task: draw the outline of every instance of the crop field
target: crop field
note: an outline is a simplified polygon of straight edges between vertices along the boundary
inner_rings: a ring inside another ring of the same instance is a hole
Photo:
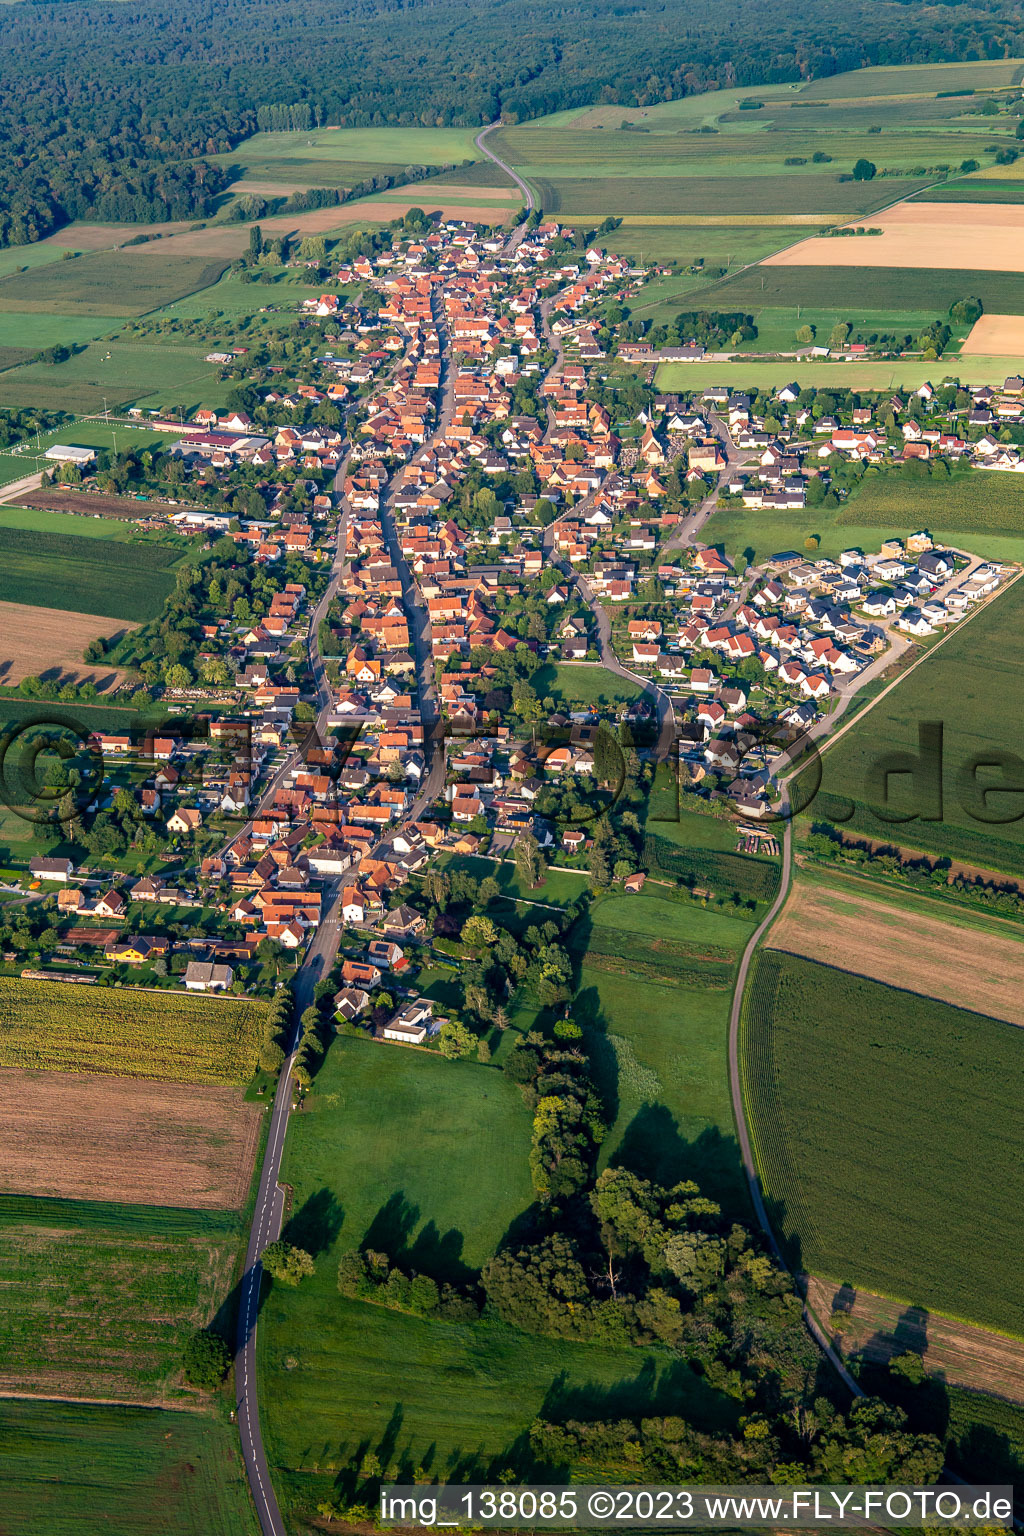
[[[707,267],[729,269],[757,261],[806,235],[806,227],[796,223],[730,223],[681,218],[624,217],[621,227],[601,238],[601,245],[610,251],[627,255],[638,263],[674,262],[687,266],[703,261]],[[630,305],[631,312],[654,320],[673,319],[694,289],[707,285],[708,280],[685,273],[678,273],[647,286]],[[679,303],[651,314],[646,305],[660,291],[655,284],[662,285],[665,294],[680,293]],[[564,223],[592,227],[593,220],[565,217]]]
[[[0,684],[7,686],[19,683],[24,676],[59,675],[66,679],[73,675],[79,682],[90,680],[101,690],[120,681],[122,674],[116,669],[83,665],[83,649],[95,638],[113,639],[126,631],[123,621],[100,618],[92,615],[0,601]]]
[[[926,262],[937,268],[1024,272],[1021,235],[1024,230],[1024,207],[1007,203],[936,204],[915,200],[872,215],[871,224],[883,232],[875,237],[839,239],[814,236],[787,250],[766,258],[764,266],[904,268],[919,269]]]
[[[474,132],[470,129],[407,128],[393,127],[348,129],[324,128],[307,131],[259,133],[242,142],[227,154],[210,157],[230,173],[249,182],[266,182],[284,190],[313,187],[346,187],[371,175],[401,171],[409,164],[434,165],[479,159],[480,153],[473,144]]]
[[[899,96],[912,93],[932,93],[955,90],[996,90],[1018,82],[1024,69],[1024,60],[1007,60],[868,67],[811,82],[800,89],[800,99],[834,100],[870,96]]]
[[[981,317],[973,326],[961,349],[961,355],[970,355],[974,353],[1013,355],[1024,352],[1024,316],[989,314]]]
[[[181,556],[174,548],[158,544],[85,541],[74,535],[54,535],[0,526],[0,601],[54,609],[66,609],[77,616],[92,614],[139,623],[157,616],[175,582],[169,567]]]
[[[670,1183],[690,1176],[738,1217],[746,1214],[746,1197],[736,1146],[726,1066],[727,1026],[736,961],[751,929],[742,920],[647,893],[637,896],[617,895],[602,900],[572,931],[570,942],[579,970],[579,989],[573,1007],[574,1016],[588,1028],[591,1050],[603,1094],[615,1115],[602,1151],[602,1162],[625,1163],[643,1176]]]
[[[861,268],[763,265],[724,279],[706,294],[704,301],[722,307],[751,308],[756,305],[829,309],[868,308],[896,311],[923,310],[935,315],[946,314],[951,304],[965,295],[978,295],[988,313],[1024,314],[1024,285],[1016,271],[989,272],[972,268],[958,271],[927,266],[919,268]],[[832,241],[828,244],[852,243]]]
[[[917,480],[898,472],[866,474],[858,488],[842,506],[838,522],[889,529],[909,525],[937,530],[950,537],[980,532],[1024,537],[1024,477],[999,471],[982,471],[952,476],[935,475]]]
[[[992,1483],[1014,1484],[1018,1500],[1024,1480],[1024,1406],[953,1388],[949,1394],[949,1441],[951,1450],[950,1463]]]
[[[8,1400],[0,1403],[0,1436],[5,1448],[0,1473],[0,1499],[6,1536],[137,1536],[144,1531],[150,1536],[258,1536],[259,1528],[249,1495],[235,1432],[225,1421],[189,1413],[110,1405]]]
[[[267,1005],[257,999],[216,999],[175,992],[118,990],[4,977],[0,979],[0,1066],[141,1077],[170,1082],[242,1085],[255,1073],[261,1021]]]
[[[965,177],[938,187],[931,188],[925,195],[929,201],[936,203],[995,203],[1018,204],[1024,201],[1024,181],[996,180],[978,177]]]
[[[1024,1025],[1024,1001],[1019,980],[1024,960],[1024,943],[1012,926],[957,922],[955,913],[930,915],[883,894],[869,895],[841,883],[825,883],[816,869],[810,876],[796,880],[782,913],[767,937],[769,946],[1018,1025]],[[956,967],[948,965],[948,956],[957,953]]]
[[[263,1114],[261,1106],[243,1102],[239,1090],[213,1086],[162,1084],[80,1073],[0,1071],[0,1137],[6,1147],[2,1186],[10,1193],[84,1200],[115,1200],[135,1204],[219,1209],[240,1208],[248,1192]]]
[[[770,901],[778,890],[779,870],[775,861],[739,853],[687,847],[671,837],[649,832],[645,839],[644,860],[653,877],[669,877],[681,879],[688,885],[709,889],[716,897],[736,896],[744,900]]]
[[[810,359],[767,361],[737,359],[731,362],[665,363],[659,365],[655,383],[659,390],[690,393],[711,385],[726,385],[735,390],[776,390],[793,381],[810,388],[863,392],[884,392],[914,389],[927,380],[937,384],[949,378],[970,387],[1005,377],[1010,359],[972,356],[962,359],[952,354],[936,363],[919,359],[850,362]],[[719,291],[705,288],[700,295],[700,308],[706,308],[713,297],[717,302]]]
[[[805,1271],[1019,1336],[1024,1332],[1024,1308],[1014,1278],[1014,1237],[1019,1221],[1019,1171],[1024,1133],[1024,1116],[1016,1086],[1024,1063],[1024,1030],[774,950],[760,953],[745,1002],[744,1091],[755,1135],[759,1170],[773,1214],[794,1262]]]
[[[859,1289],[851,1301],[848,1291],[840,1297],[846,1322],[842,1337],[843,1356],[876,1362],[886,1361],[909,1349],[922,1352],[929,1373],[940,1374],[944,1383],[1024,1401],[1024,1343],[963,1322],[948,1319],[930,1312],[909,1313],[900,1302]],[[820,1320],[828,1320],[838,1294],[836,1284],[808,1277],[807,1298]]]
[[[181,1351],[188,1334],[209,1321],[226,1293],[238,1244],[237,1218],[209,1213],[168,1212],[157,1209],[0,1197],[0,1320],[5,1346],[0,1365],[0,1392],[146,1402],[162,1405],[188,1394],[179,1386]]]
[[[217,406],[224,403],[232,385],[220,383],[216,366],[203,361],[207,348],[99,340],[61,364],[26,363],[0,376],[0,404],[35,404],[74,413],[102,412],[105,400],[111,408],[143,400],[153,407],[183,401]]]
[[[1019,874],[1024,825],[1021,819],[996,822],[978,815],[1021,817],[1020,790],[998,790],[999,777],[981,771],[970,794],[960,772],[974,762],[998,763],[1005,752],[1024,756],[1024,717],[1020,705],[1024,664],[1023,583],[1017,582],[950,636],[949,640],[849,730],[823,758],[821,790],[810,809],[815,818],[841,823],[844,828],[949,857],[977,866]],[[945,792],[941,820],[924,820],[908,774],[891,775],[888,814],[905,818],[895,823],[876,814],[880,793],[871,778],[873,766],[896,752],[918,752],[918,726],[925,721],[943,724],[942,779]],[[984,807],[977,790],[989,785]]]
[[[64,311],[79,316],[120,314],[141,315],[216,281],[225,265],[173,256],[157,261],[143,254],[149,248],[144,246],[125,250],[92,252],[67,261],[40,266],[4,279],[0,286],[0,310],[47,313]]]

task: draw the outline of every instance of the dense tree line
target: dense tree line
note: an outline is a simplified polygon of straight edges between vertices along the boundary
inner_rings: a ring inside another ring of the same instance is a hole
[[[254,129],[302,131],[318,125],[476,125],[503,115],[512,122],[595,100],[641,106],[718,87],[810,78],[864,65],[1017,56],[1024,52],[1024,20],[1008,0],[971,0],[912,14],[902,0],[835,0],[780,9],[762,0],[728,0],[699,16],[681,0],[669,0],[654,12],[611,0],[591,0],[582,10],[564,11],[547,0],[526,0],[514,8],[456,0],[385,5],[381,0],[295,0],[285,8],[266,0],[213,0],[201,13],[163,0],[145,0],[130,8],[97,0],[58,4],[29,2],[8,12],[0,55],[0,245],[27,243],[76,217],[145,221],[208,217],[225,182],[223,172],[202,157],[228,151]]]

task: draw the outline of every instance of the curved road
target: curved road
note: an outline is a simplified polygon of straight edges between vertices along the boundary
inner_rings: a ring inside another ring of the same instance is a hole
[[[527,215],[537,206],[533,191],[526,181],[510,166],[491,150],[484,141],[486,136],[501,126],[500,121],[495,121],[485,127],[476,135],[474,143],[481,152],[507,174],[523,193]],[[512,254],[524,238],[528,224],[524,221],[512,231],[506,243],[505,254]]]

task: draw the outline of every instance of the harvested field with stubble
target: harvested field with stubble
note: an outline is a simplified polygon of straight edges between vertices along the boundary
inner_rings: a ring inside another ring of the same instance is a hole
[[[87,1074],[0,1069],[0,1142],[5,1148],[2,1184],[5,1192],[53,1198],[100,1200],[201,1209],[240,1209],[250,1186],[263,1112],[260,1106],[244,1102],[238,1089],[209,1086],[162,1084]]]
[[[1002,355],[1009,356],[1024,355],[1024,316],[992,314],[984,314],[974,325],[961,347],[960,355]]]
[[[262,1016],[268,1004],[252,998],[207,998],[179,992],[105,988],[7,977],[0,978],[0,1067],[92,1073],[124,1078],[138,1077],[167,1082],[201,1083],[242,1086],[252,1078],[256,1069]]]
[[[837,1302],[845,1322],[842,1337],[842,1354],[880,1363],[909,1350],[921,1353],[928,1371],[937,1372],[950,1384],[987,1392],[1018,1401],[1024,1401],[1024,1342],[918,1309],[908,1308],[869,1291],[856,1290],[851,1301],[848,1289],[811,1275],[807,1280],[807,1298],[820,1319],[826,1325]]]
[[[0,681],[6,686],[19,683],[24,676],[38,676],[58,668],[62,675],[73,674],[78,682],[90,680],[100,687],[114,686],[123,675],[110,667],[95,668],[84,664],[82,658],[85,647],[95,638],[118,638],[136,625],[86,614],[0,601]]]
[[[1024,942],[1007,926],[1003,932],[919,912],[898,904],[800,878],[795,883],[782,914],[769,933],[768,946],[1018,1025],[1024,1025],[1024,990],[1019,981],[1024,968]],[[948,963],[955,952],[956,965]]]
[[[998,203],[955,204],[912,201],[857,221],[883,230],[881,235],[866,237],[814,237],[765,259],[764,266],[801,266],[965,269],[1024,272],[1024,206]]]

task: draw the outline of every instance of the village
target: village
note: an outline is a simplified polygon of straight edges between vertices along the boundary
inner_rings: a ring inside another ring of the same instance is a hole
[[[625,341],[613,318],[650,276],[595,245],[567,254],[563,230],[534,216],[511,240],[455,219],[388,241],[337,269],[333,289],[303,304],[299,323],[324,341],[294,379],[277,363],[254,384],[241,353],[217,353],[237,374],[248,408],[199,409],[141,481],[151,499],[142,520],[213,548],[194,667],[144,661],[140,673],[179,720],[144,736],[98,731],[88,745],[105,763],[105,793],[88,807],[112,835],[106,851],[93,821],[86,857],[34,857],[29,889],[49,894],[4,957],[24,974],[226,991],[267,988],[323,945],[339,1027],[367,1027],[382,1041],[419,1045],[441,1038],[446,1017],[413,978],[455,973],[446,900],[483,921],[505,859],[538,884],[547,865],[579,872],[580,887],[639,889],[647,878],[641,820],[621,815],[610,756],[627,763],[630,790],[649,789],[661,761],[697,811],[736,818],[736,847],[757,857],[778,852],[770,827],[777,760],[795,741],[824,733],[856,694],[910,650],[953,627],[1006,582],[1011,568],[936,544],[924,529],[827,558],[809,544],[739,568],[699,535],[714,507],[797,508],[846,493],[850,471],[938,457],[1010,469],[1019,453],[993,430],[1024,415],[1024,379],[973,393],[932,387],[862,403],[792,385],[762,397],[711,388],[666,397],[655,392],[649,348]],[[68,445],[51,451],[57,482],[90,487],[91,458]],[[121,854],[141,841],[152,856],[145,873],[126,874]],[[375,296],[372,305],[351,298],[353,283]]]

